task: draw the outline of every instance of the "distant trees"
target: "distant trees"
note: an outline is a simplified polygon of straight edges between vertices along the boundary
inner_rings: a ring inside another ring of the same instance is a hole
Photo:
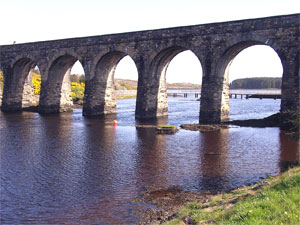
[[[114,84],[115,90],[137,90],[137,81],[125,79],[114,79]]]
[[[85,75],[70,75],[70,80],[71,82],[80,83],[85,83]]]
[[[258,77],[254,78],[247,78],[234,80],[230,85],[230,89],[280,89],[282,80],[281,78],[274,78],[264,77],[256,78]]]

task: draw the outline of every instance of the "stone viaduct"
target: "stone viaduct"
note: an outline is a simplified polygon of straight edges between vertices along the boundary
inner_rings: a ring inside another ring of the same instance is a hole
[[[115,69],[119,61],[125,56],[129,55],[135,63],[138,73],[138,86],[136,104],[136,118],[152,118],[167,115],[168,111],[166,88],[166,70],[171,60],[179,53],[186,50],[191,50],[198,58],[202,66],[203,74],[199,122],[204,123],[217,123],[229,119],[229,96],[228,71],[233,58],[240,52],[246,48],[255,45],[267,45],[274,49],[281,60],[283,69],[281,111],[294,110],[300,112],[300,71],[299,62],[300,42],[299,38],[300,20],[300,14],[292,14],[272,17],[190,26],[117,34],[20,44],[0,46],[0,68],[4,75],[4,85],[2,107],[2,111],[9,112],[19,111],[26,105],[31,104],[31,98],[30,73],[37,65],[42,75],[41,91],[38,108],[39,113],[55,113],[69,110],[73,105],[70,93],[69,74],[74,63],[79,60],[84,68],[86,79],[86,86],[83,109],[83,115],[90,116],[107,114],[116,112],[116,103],[113,85],[113,78]]]

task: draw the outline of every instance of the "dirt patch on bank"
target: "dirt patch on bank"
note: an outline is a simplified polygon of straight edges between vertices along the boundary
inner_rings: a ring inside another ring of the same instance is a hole
[[[175,186],[167,188],[148,187],[146,191],[142,192],[141,196],[133,201],[135,203],[144,203],[147,207],[138,209],[133,213],[140,218],[139,225],[157,224],[161,224],[167,221],[169,221],[177,217],[178,219],[178,213],[181,208],[188,205],[190,203],[201,203],[202,208],[209,211],[213,211],[217,208],[224,207],[224,211],[232,208],[239,198],[242,198],[246,196],[253,195],[257,192],[263,187],[270,184],[268,181],[263,179],[257,183],[251,186],[243,186],[239,188],[232,190],[228,192],[222,192],[200,191],[196,192],[190,191],[184,191],[179,187]],[[187,217],[183,222],[186,224],[192,224]]]
[[[133,214],[137,215],[140,219],[139,225],[155,224],[159,224],[169,220],[173,219],[180,208],[190,202],[207,202],[208,200],[214,193],[208,191],[204,192],[183,191],[180,187],[175,186],[167,188],[147,187],[147,190],[141,193],[141,197],[132,202],[139,203],[143,203],[147,205],[151,205],[152,207],[141,208],[136,210]]]

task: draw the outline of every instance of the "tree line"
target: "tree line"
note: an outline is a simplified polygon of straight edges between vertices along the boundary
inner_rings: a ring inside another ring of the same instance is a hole
[[[81,83],[85,83],[85,75],[78,75],[72,74],[74,75],[70,75],[70,81],[72,82]]]
[[[257,77],[253,78],[249,78],[237,79],[233,81],[230,85],[230,89],[280,89],[281,87],[282,80],[281,78],[277,78],[271,77],[273,78],[267,77]]]

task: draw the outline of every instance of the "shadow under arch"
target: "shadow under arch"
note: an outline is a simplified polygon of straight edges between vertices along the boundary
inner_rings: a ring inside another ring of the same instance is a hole
[[[230,115],[229,102],[229,73],[230,67],[234,59],[239,53],[250,47],[261,45],[259,46],[266,46],[272,49],[277,55],[280,61],[283,68],[283,64],[282,59],[276,50],[271,46],[264,43],[260,41],[244,41],[235,44],[227,48],[227,49],[217,62],[215,72],[217,76],[217,94],[218,98],[217,107],[219,109],[217,113],[218,113],[217,117],[220,118],[220,121],[225,121],[229,120]]]
[[[32,75],[33,71],[37,64],[33,59],[26,57],[18,59],[11,68],[7,68],[3,70],[4,82],[2,105],[1,110],[5,112],[19,112],[28,107],[34,106],[38,103],[39,97],[34,94],[34,90],[32,80]]]
[[[136,67],[136,63],[130,55],[121,51],[112,51],[103,55],[97,63],[96,65],[94,74],[92,74],[92,79],[86,81],[85,100],[83,110],[83,116],[103,116],[107,114],[113,114],[117,113],[116,100],[116,94],[114,84],[114,79],[115,71],[119,62],[126,56],[130,56]]]
[[[150,65],[150,78],[149,82],[151,87],[147,94],[153,99],[149,99],[149,103],[148,108],[150,109],[148,113],[150,113],[149,118],[159,117],[168,115],[167,89],[166,77],[168,66],[175,56],[185,51],[191,51],[199,61],[200,65],[202,64],[199,58],[195,52],[191,49],[185,47],[177,46],[173,46],[162,50],[155,56]]]
[[[70,75],[71,70],[76,61],[78,61],[82,64],[77,57],[70,54],[65,54],[56,58],[52,63],[49,69],[47,74],[46,79],[42,80],[41,92],[39,108],[39,113],[56,113],[69,111],[73,111],[73,102],[71,94]]]

